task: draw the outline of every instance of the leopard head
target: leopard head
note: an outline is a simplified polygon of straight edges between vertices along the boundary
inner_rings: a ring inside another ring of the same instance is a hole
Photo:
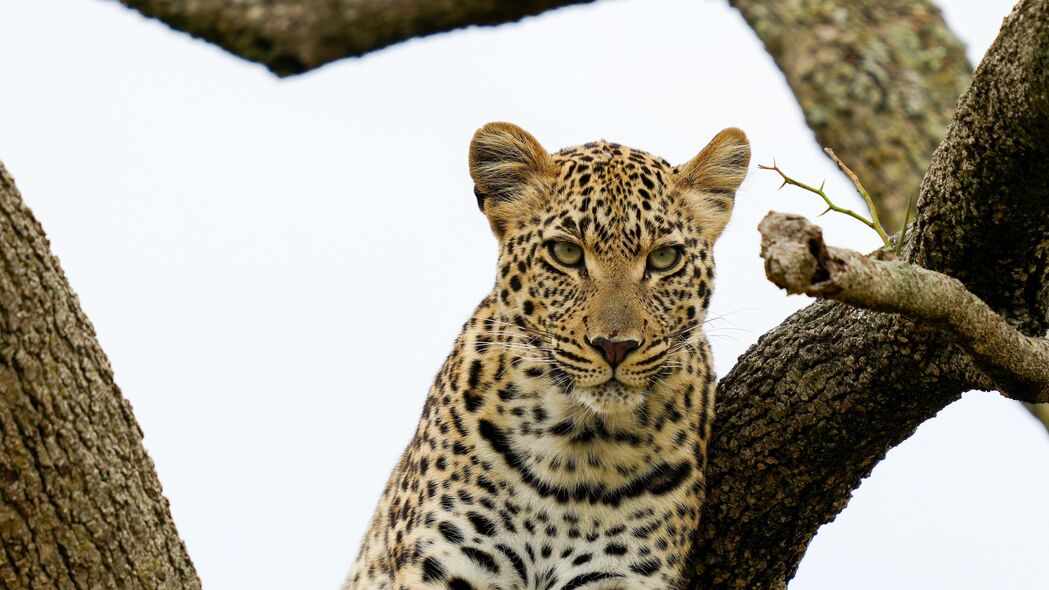
[[[519,328],[529,345],[561,376],[568,392],[596,411],[605,412],[636,405],[653,385],[666,376],[690,369],[690,345],[703,337],[701,328],[710,300],[714,266],[711,248],[729,220],[736,191],[745,177],[750,155],[749,143],[740,129],[724,129],[689,162],[675,167],[660,158],[614,143],[599,141],[549,154],[530,133],[510,123],[490,123],[477,131],[470,146],[469,162],[477,200],[500,244],[499,269],[493,296],[500,314]]]

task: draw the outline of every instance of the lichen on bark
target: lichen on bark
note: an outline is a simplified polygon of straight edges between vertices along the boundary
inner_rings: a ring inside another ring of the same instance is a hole
[[[933,150],[942,139],[957,100],[968,83],[971,71],[962,45],[947,27],[938,8],[929,0],[863,0],[846,3],[834,0],[801,0],[789,2],[765,2],[761,0],[730,0],[753,28],[784,75],[820,145],[833,148],[862,178],[884,213],[885,226],[891,234],[901,228],[909,202],[916,195]]]

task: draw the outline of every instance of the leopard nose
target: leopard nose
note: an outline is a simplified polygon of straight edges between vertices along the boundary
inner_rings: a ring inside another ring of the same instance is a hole
[[[603,337],[599,337],[587,341],[590,345],[601,352],[606,360],[614,370],[630,352],[638,348],[640,343],[634,340],[624,340],[614,341]]]

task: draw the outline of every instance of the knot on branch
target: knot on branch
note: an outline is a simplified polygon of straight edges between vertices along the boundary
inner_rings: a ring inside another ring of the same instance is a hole
[[[765,262],[765,271],[768,279],[791,294],[807,294],[815,296],[830,296],[841,290],[832,280],[832,268],[837,265],[831,258],[824,242],[821,228],[811,223],[802,216],[775,212],[769,212],[759,225],[759,230],[762,236],[761,255]]]

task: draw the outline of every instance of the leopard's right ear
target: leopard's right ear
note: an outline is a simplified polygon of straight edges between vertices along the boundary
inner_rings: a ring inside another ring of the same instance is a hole
[[[474,192],[480,209],[488,218],[494,233],[501,239],[512,221],[528,217],[544,201],[551,181],[556,175],[556,167],[550,155],[530,133],[515,125],[503,122],[492,122],[476,131],[470,144],[469,157],[470,172],[475,184]]]

